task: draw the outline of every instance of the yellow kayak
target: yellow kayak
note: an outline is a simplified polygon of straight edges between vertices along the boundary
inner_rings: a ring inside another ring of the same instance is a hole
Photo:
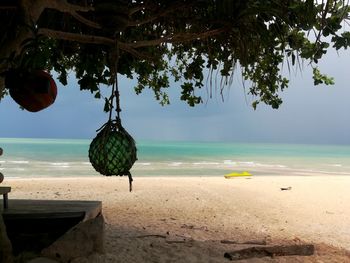
[[[225,178],[228,179],[236,177],[251,176],[253,175],[246,171],[241,172],[243,173],[239,173],[235,172],[224,175]]]

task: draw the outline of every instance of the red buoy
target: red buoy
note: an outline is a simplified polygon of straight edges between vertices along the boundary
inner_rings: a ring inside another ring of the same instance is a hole
[[[41,70],[22,71],[16,70],[12,70],[7,72],[5,80],[5,86],[9,89],[11,97],[21,106],[25,109],[31,112],[37,112],[44,109],[53,104],[56,98],[57,94],[57,87],[53,79],[50,74],[45,71]]]

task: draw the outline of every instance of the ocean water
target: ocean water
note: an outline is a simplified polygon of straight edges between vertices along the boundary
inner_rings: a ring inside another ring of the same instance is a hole
[[[191,142],[150,142],[142,141],[137,143],[138,153],[138,159],[131,171],[134,177],[141,176],[222,176],[226,173],[248,171],[254,175],[313,175],[317,174],[334,175],[350,175],[350,146],[322,145],[272,144],[207,143]],[[88,156],[89,140],[48,139],[28,139],[0,138],[0,146],[5,152],[0,158],[0,171],[8,178],[59,177],[94,176],[102,176],[93,169],[89,161]]]

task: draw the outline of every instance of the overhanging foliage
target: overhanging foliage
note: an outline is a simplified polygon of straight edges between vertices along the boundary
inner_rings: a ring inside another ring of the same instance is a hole
[[[203,101],[197,91],[207,84],[207,78],[203,74],[204,68],[211,72],[218,70],[222,78],[219,89],[230,82],[231,75],[239,69],[238,73],[251,84],[248,90],[254,97],[253,107],[262,102],[278,109],[282,101],[278,94],[288,86],[288,79],[281,75],[281,65],[285,64],[289,67],[298,67],[303,63],[313,67],[315,84],[332,84],[333,80],[320,73],[316,64],[328,50],[329,42],[334,49],[347,48],[350,44],[350,32],[346,32],[341,28],[347,25],[349,10],[348,1],[278,0],[234,0],[85,0],[20,0],[15,3],[9,0],[0,2],[0,75],[12,68],[37,68],[58,71],[60,83],[66,85],[68,72],[73,69],[78,80],[81,90],[90,90],[97,99],[101,96],[98,84],[109,83],[116,56],[119,56],[118,73],[138,80],[136,93],[141,93],[147,86],[154,91],[156,99],[165,104],[169,102],[166,91],[171,75],[177,81],[181,81],[181,99],[193,106]],[[0,90],[4,95],[6,91],[0,81]]]

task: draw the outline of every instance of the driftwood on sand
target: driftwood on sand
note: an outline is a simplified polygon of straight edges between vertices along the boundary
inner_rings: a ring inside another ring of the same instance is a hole
[[[219,241],[223,244],[240,244],[257,245],[265,245],[267,244],[266,240],[252,240],[240,242],[235,240],[225,240],[227,239]]]
[[[305,245],[288,245],[280,246],[282,245],[259,247],[252,247],[225,253],[224,257],[229,259],[233,261],[238,260],[254,258],[268,257],[283,256],[291,256],[295,255],[300,256],[309,256],[313,255],[315,250],[314,245],[307,244]]]

